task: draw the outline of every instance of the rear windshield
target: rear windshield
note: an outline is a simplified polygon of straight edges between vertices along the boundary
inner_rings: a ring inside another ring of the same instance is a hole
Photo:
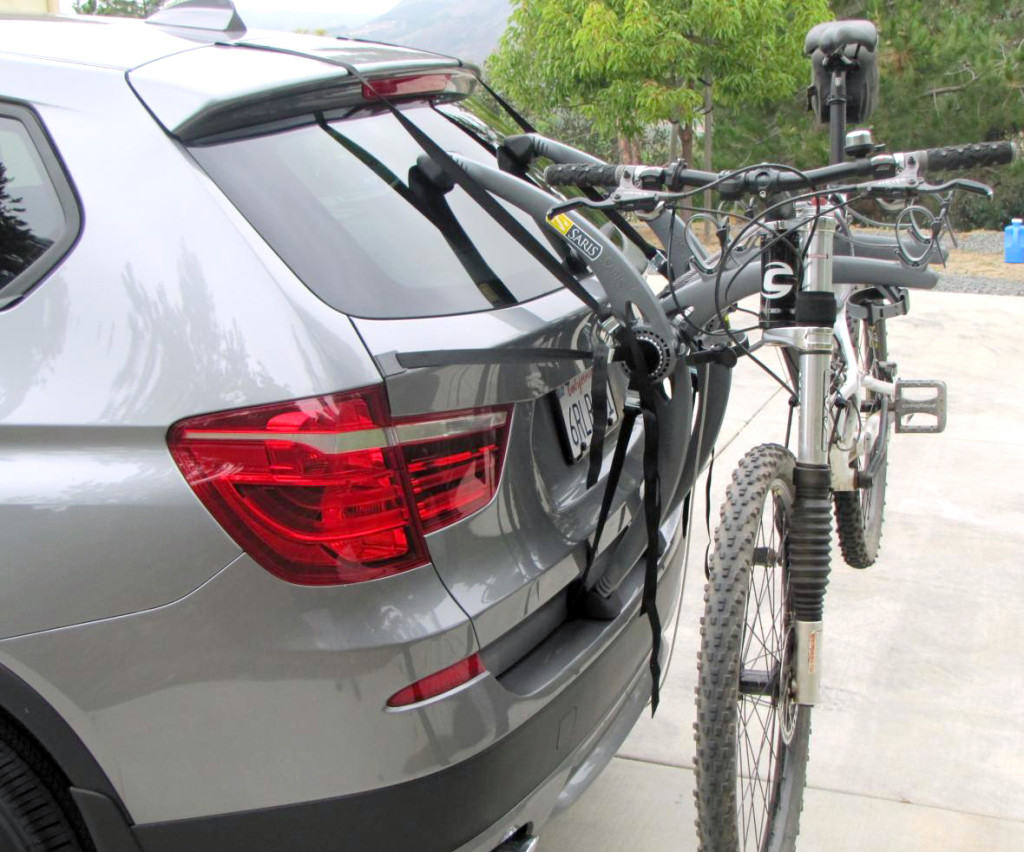
[[[334,308],[360,318],[405,318],[475,312],[523,302],[557,289],[559,283],[458,187],[441,195],[410,171],[423,151],[390,113],[362,114],[352,117],[191,149],[196,159],[275,251],[310,289]],[[515,128],[495,129],[485,110],[472,107],[485,102],[475,95],[473,100],[443,106],[444,114],[427,103],[407,107],[404,112],[445,150],[490,164],[496,163],[490,147]],[[534,221],[517,209],[509,209],[546,246],[551,246]]]

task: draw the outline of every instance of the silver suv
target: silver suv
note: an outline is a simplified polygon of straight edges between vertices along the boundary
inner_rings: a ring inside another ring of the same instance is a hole
[[[545,820],[578,797],[623,740],[650,695],[650,629],[638,616],[644,538],[625,534],[639,509],[641,429],[637,428],[596,559],[615,562],[622,579],[609,610],[591,618],[568,605],[595,526],[626,387],[621,368],[611,369],[608,456],[596,487],[586,488],[589,384],[583,361],[485,358],[424,365],[423,352],[575,347],[594,317],[460,188],[439,190],[424,172],[421,148],[374,96],[383,91],[444,150],[491,166],[516,121],[479,84],[474,70],[447,56],[357,41],[244,31],[235,15],[216,25],[197,10],[192,20],[4,19],[0,26],[0,847],[6,850],[420,850],[529,849]],[[666,499],[659,601],[666,622],[680,585],[681,509]],[[563,263],[587,270],[522,211],[509,209]]]

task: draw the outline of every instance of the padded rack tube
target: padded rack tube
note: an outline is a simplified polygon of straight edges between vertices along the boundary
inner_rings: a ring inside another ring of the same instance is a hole
[[[911,269],[893,261],[856,257],[834,256],[833,261],[834,284],[890,285],[918,289],[934,289],[938,280],[937,274],[925,269]],[[715,317],[715,275],[696,275],[690,279],[677,282],[676,298],[684,308],[693,308],[686,316],[694,326],[702,327]],[[721,293],[729,293],[721,302],[722,307],[759,292],[761,285],[761,272],[759,264],[751,263],[738,272],[729,269],[723,274],[720,285]],[[667,294],[661,297],[663,308],[670,313],[678,313],[671,295]]]

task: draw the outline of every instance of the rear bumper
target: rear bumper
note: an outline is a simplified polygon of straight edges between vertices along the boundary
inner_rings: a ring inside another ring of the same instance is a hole
[[[580,675],[528,720],[486,750],[443,770],[403,783],[356,794],[293,805],[134,826],[134,833],[143,852],[272,852],[357,849],[363,852],[414,850],[421,852],[488,852],[512,831],[527,824],[538,828],[553,811],[565,808],[586,789],[623,741],[646,704],[650,689],[647,659],[650,649],[649,625],[631,608],[625,626]],[[668,550],[658,598],[666,624],[678,599],[681,576],[681,537],[677,536]]]
[[[532,793],[538,781],[556,773],[596,728],[601,726],[635,678],[638,659],[642,659],[650,641],[639,619],[593,665],[539,713],[496,744],[466,761],[413,781],[350,796],[261,810],[138,826],[134,830],[145,852],[204,852],[253,852],[295,850],[357,849],[367,852],[415,849],[424,852],[450,852],[484,833]]]

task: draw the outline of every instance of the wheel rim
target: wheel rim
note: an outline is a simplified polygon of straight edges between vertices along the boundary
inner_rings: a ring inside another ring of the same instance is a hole
[[[781,484],[773,483],[769,499],[765,501],[757,531],[746,599],[737,708],[736,753],[737,757],[737,822],[741,850],[766,849],[783,777],[787,745],[791,742],[796,726],[798,707],[795,701],[791,662],[793,641],[787,601],[788,591],[786,510],[782,503]]]

